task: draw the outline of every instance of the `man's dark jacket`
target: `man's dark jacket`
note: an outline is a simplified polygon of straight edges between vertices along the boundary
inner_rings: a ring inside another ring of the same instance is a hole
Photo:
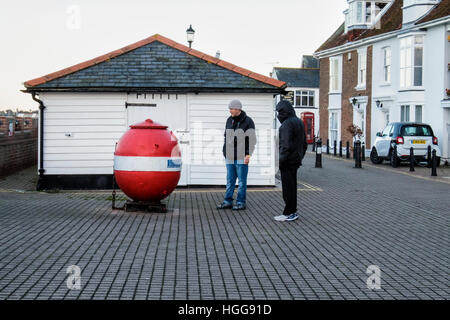
[[[291,103],[285,100],[281,100],[277,105],[276,110],[278,113],[278,120],[280,121],[281,125],[279,129],[279,168],[294,167],[298,167],[302,165],[302,161],[307,149],[307,144],[303,121],[295,115],[295,111]]]
[[[234,159],[227,159],[228,160],[243,160],[243,158],[240,154],[238,158],[237,152],[238,148],[237,149],[238,140],[236,136],[231,141],[227,141],[226,137],[226,133],[227,129],[231,129],[235,131],[239,129],[242,129],[244,133],[247,132],[247,136],[245,138],[245,155],[252,155],[255,148],[256,142],[255,125],[252,119],[243,111],[238,116],[234,117],[230,116],[226,121],[224,137],[223,154],[226,159],[226,151],[228,147],[234,149]],[[248,132],[246,131],[250,129],[254,129]],[[243,140],[239,140],[240,143]]]

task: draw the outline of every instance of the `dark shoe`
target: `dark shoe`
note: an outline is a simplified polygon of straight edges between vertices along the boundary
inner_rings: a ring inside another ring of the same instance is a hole
[[[233,209],[231,210],[245,210],[246,208],[247,207],[243,204],[237,204],[231,208]]]
[[[229,204],[224,202],[218,205],[217,206],[216,208],[219,209],[229,209],[233,207],[232,204]]]

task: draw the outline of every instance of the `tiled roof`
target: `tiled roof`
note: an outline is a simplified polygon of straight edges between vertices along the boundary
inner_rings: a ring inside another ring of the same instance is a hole
[[[336,31],[315,51],[318,52],[332,48],[342,45],[348,42],[348,38],[347,34],[344,33],[345,29],[345,23],[342,23]]]
[[[382,28],[374,28],[366,30],[357,38],[355,40],[363,39],[398,30],[402,28],[403,12],[402,8],[403,4],[403,0],[394,0],[394,2],[384,15],[381,18],[380,24]]]
[[[318,68],[280,68],[278,67],[274,69],[277,79],[281,80],[286,82],[288,87],[318,88],[319,86],[320,73]]]
[[[426,22],[427,22],[441,18],[450,15],[450,1],[448,0],[443,0],[435,6],[426,16],[417,22],[416,23],[416,24],[420,24]]]
[[[173,41],[160,35],[155,35],[141,41],[90,60],[26,82],[24,84],[28,91],[49,89],[86,88],[180,88],[196,90],[206,89],[275,90],[282,90],[286,84],[281,81],[244,69]]]
[[[351,41],[355,41],[398,30],[402,28],[403,10],[402,11],[403,0],[394,0],[391,6],[381,18],[380,24],[382,28],[374,28],[366,30],[359,30],[358,32],[350,31],[346,34],[344,33],[345,29],[345,25],[343,24],[338,28],[328,40],[324,42],[316,52],[322,51],[343,45]],[[415,23],[417,24],[430,21],[450,15],[450,0],[443,0],[438,4],[423,18]]]
[[[352,30],[344,34],[345,28],[345,23],[343,23],[327,41],[321,45],[321,46],[316,52],[322,51],[343,45],[351,41],[355,41],[366,38],[400,29],[402,25],[402,10],[403,0],[394,0],[394,2],[384,15],[381,18],[380,24],[381,28],[376,28],[365,30]]]

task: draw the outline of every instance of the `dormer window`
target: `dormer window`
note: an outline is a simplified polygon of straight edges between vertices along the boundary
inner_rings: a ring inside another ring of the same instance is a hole
[[[346,30],[357,29],[366,29],[370,27],[375,24],[380,13],[391,0],[367,1],[347,0],[349,3],[349,9],[344,12],[346,16]]]

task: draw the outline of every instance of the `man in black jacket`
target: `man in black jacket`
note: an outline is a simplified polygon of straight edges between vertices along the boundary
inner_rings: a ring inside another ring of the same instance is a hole
[[[226,193],[223,202],[217,206],[217,209],[226,209],[231,208],[234,210],[242,210],[246,208],[246,193],[247,185],[248,165],[252,154],[255,148],[256,142],[255,126],[253,121],[242,109],[242,105],[240,101],[236,99],[230,102],[228,107],[231,115],[226,121],[224,137],[223,154],[226,160],[227,176],[227,180]],[[238,190],[236,205],[233,207],[233,196],[237,179],[239,179]]]
[[[277,116],[281,124],[279,131],[279,166],[281,177],[283,198],[285,202],[285,207],[283,214],[275,217],[275,221],[293,221],[298,218],[297,209],[297,170],[302,164],[302,160],[306,152],[307,146],[306,138],[303,121],[296,116],[295,111],[290,102],[283,100],[276,105]]]

